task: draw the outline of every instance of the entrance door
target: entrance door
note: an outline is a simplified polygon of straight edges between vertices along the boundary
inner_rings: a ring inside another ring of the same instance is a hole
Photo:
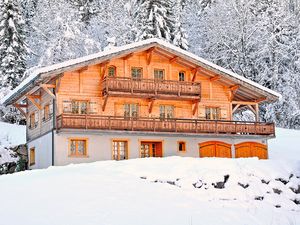
[[[223,142],[213,141],[208,141],[210,142],[205,142],[200,144],[200,148],[199,151],[200,157],[217,157],[230,158],[232,157],[231,152],[231,145],[227,143]]]
[[[141,142],[141,147],[140,152],[141,158],[152,157],[162,157],[162,142]]]

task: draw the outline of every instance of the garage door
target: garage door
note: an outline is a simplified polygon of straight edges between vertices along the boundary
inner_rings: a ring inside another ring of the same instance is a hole
[[[230,158],[232,157],[231,152],[231,144],[225,143],[226,142],[212,141],[208,141],[210,142],[205,142],[200,144],[200,148],[199,151],[200,157],[217,157]]]
[[[255,142],[242,142],[244,143],[236,144],[235,147],[235,156],[236,158],[247,157],[257,157],[260,159],[267,159],[268,157],[268,152],[267,145]]]

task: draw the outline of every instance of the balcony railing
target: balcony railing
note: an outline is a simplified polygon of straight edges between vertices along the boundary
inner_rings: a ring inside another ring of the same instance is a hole
[[[163,120],[159,118],[128,118],[112,116],[84,115],[79,115],[63,114],[57,117],[57,129],[75,129],[98,130],[107,130],[130,131],[162,132],[182,133],[201,134],[223,134],[246,135],[261,135],[274,136],[275,132],[274,123],[251,122],[229,121],[215,121],[209,120],[187,119],[165,119]]]
[[[136,79],[121,77],[117,77],[113,78],[105,77],[102,83],[102,91],[103,95],[114,93],[142,94],[149,95],[154,97],[160,95],[178,96],[199,98],[201,94],[201,84],[196,82],[175,81],[169,80],[142,79]]]

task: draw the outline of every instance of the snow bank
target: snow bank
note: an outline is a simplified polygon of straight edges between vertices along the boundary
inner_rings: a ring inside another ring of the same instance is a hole
[[[84,224],[102,224],[117,225],[121,224],[140,225],[146,225],[161,224],[166,225],[215,224],[232,225],[236,224],[251,225],[263,225],[300,224],[300,207],[295,203],[299,196],[288,187],[299,184],[299,179],[293,175],[293,168],[285,163],[279,163],[271,160],[243,159],[209,159],[170,157],[164,158],[136,159],[124,161],[107,161],[62,167],[53,167],[43,170],[28,171],[0,177],[0,193],[6,193],[1,196],[0,213],[1,223],[14,225],[23,224],[33,225]],[[228,176],[225,183],[224,176]],[[217,183],[223,181],[223,185]]]
[[[27,143],[26,142],[26,126],[24,126],[0,122],[0,146],[6,146],[4,147],[11,146]]]

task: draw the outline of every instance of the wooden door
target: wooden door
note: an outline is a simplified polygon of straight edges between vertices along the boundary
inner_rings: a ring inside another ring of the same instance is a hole
[[[141,150],[140,148],[141,154],[141,158],[152,157],[162,157],[162,142],[142,142],[141,145]]]
[[[205,142],[200,144],[200,148],[199,151],[200,157],[215,157],[230,158],[232,157],[231,150],[231,144],[225,143],[226,142],[212,141],[208,141],[210,142]]]
[[[267,145],[255,142],[242,142],[244,143],[236,144],[235,147],[235,154],[236,158],[240,158],[245,157],[243,158],[252,157],[257,157],[260,159],[268,159],[268,152]]]

